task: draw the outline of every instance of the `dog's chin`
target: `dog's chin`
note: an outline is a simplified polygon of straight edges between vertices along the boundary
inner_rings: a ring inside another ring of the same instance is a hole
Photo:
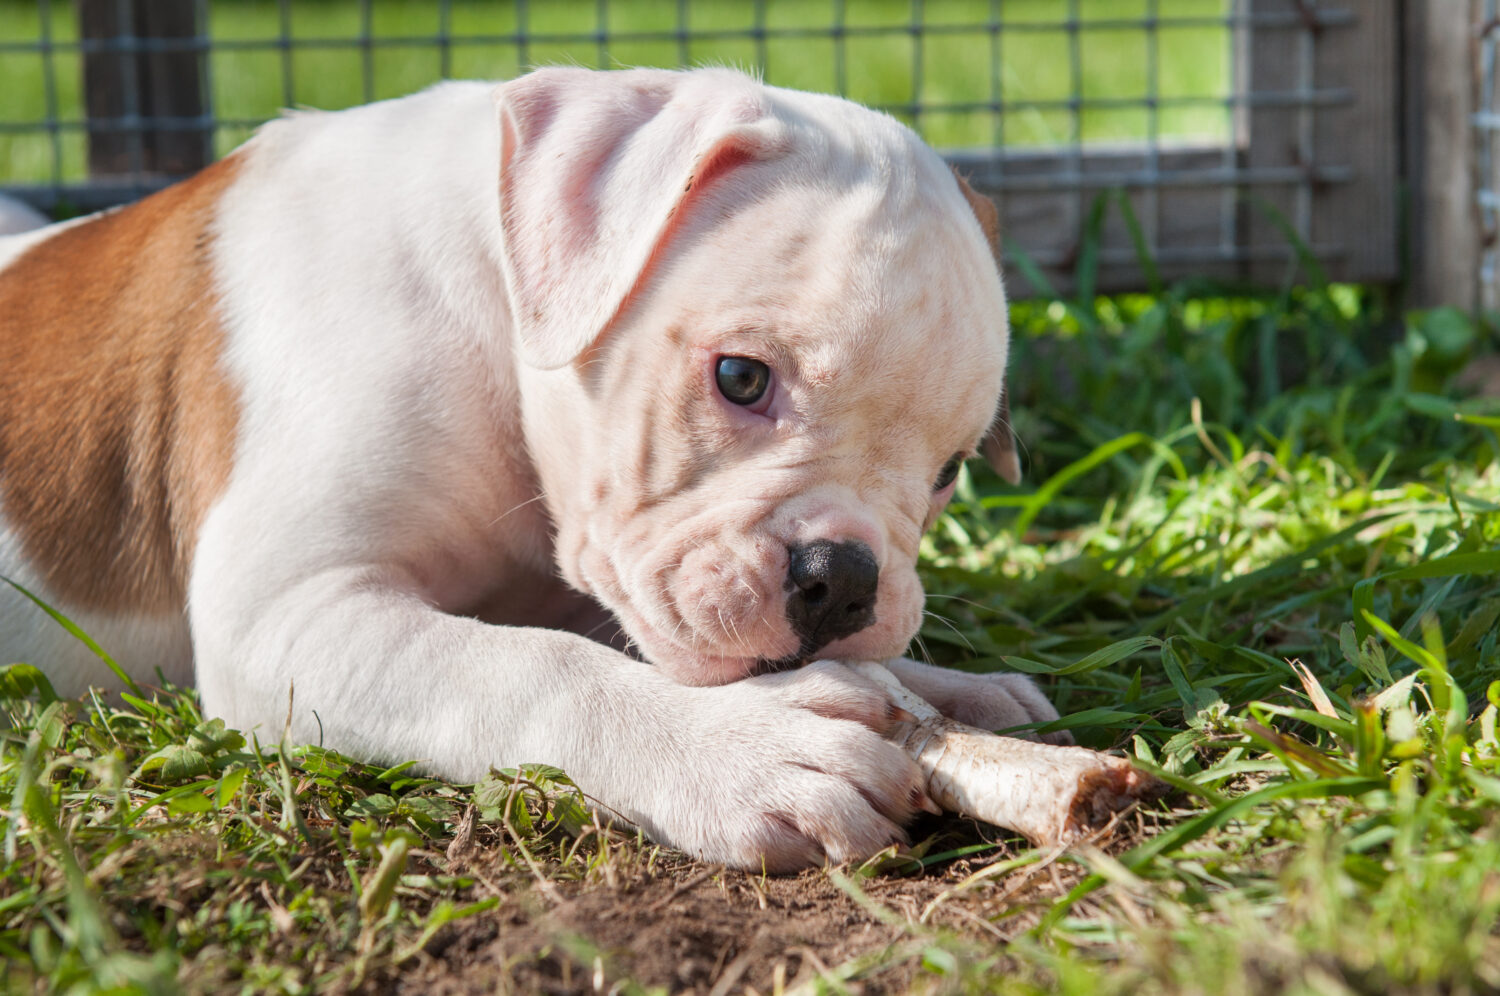
[[[904,653],[912,637],[896,633],[858,633],[810,651],[806,646],[797,646],[794,636],[788,633],[786,643],[779,647],[770,647],[758,655],[707,652],[666,638],[640,620],[624,625],[641,656],[664,671],[680,684],[696,686],[712,686],[728,684],[748,677],[780,673],[795,670],[814,660],[878,660],[897,657]]]
[[[774,659],[761,658],[756,661],[750,674],[756,675],[773,674],[797,669],[806,665],[811,658],[804,654],[798,653]]]
[[[640,656],[663,671],[680,684],[698,686],[711,686],[727,684],[755,675],[790,670],[806,662],[806,656],[786,648],[768,648],[761,656],[738,653],[708,653],[667,638],[640,619],[622,620],[625,630]]]
[[[784,658],[769,662],[766,658],[694,655],[685,651],[677,654],[653,656],[648,654],[647,658],[668,673],[673,679],[681,684],[699,686],[712,686],[729,684],[754,675],[792,669],[802,661],[787,663]]]

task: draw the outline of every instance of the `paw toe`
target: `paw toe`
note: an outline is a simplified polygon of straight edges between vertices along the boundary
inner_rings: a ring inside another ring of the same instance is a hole
[[[956,704],[952,718],[983,729],[1001,730],[1033,724],[1049,722],[1058,718],[1058,712],[1028,676],[1020,674],[996,674],[987,676],[983,684],[967,699]],[[1043,742],[1065,744],[1072,743],[1072,736],[1065,731],[1039,736]]]

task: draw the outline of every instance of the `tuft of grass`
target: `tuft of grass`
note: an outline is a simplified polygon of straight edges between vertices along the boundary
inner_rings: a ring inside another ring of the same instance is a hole
[[[519,902],[545,868],[544,880],[589,882],[602,867],[658,860],[654,847],[600,825],[562,772],[539,766],[495,772],[476,786],[456,786],[411,774],[409,763],[383,769],[357,763],[321,747],[259,743],[201,715],[191,692],[169,687],[106,699],[59,700],[37,668],[17,663],[0,670],[0,705],[8,724],[0,757],[0,957],[8,990],[174,992],[180,989],[306,992],[357,987],[380,971],[409,960],[447,924]]]
[[[977,990],[1003,992],[1488,992],[1500,978],[1499,770],[1500,642],[1500,401],[1454,396],[1447,387],[1469,359],[1494,350],[1495,328],[1450,309],[1396,314],[1380,292],[1314,282],[1270,296],[1207,297],[1186,284],[1153,296],[1022,303],[1014,310],[1018,335],[1013,406],[1036,486],[1010,490],[981,470],[960,481],[958,500],[925,544],[932,599],[922,645],[933,658],[974,670],[1016,667],[1048,682],[1065,716],[1057,723],[1094,747],[1121,746],[1181,790],[1171,817],[1155,835],[1120,853],[1083,850],[1065,858],[1083,872],[1008,953],[1003,979],[993,958],[950,944],[950,976]]]
[[[1018,669],[1038,676],[1082,743],[1126,751],[1176,786],[1176,795],[1112,839],[1053,854],[928,826],[911,852],[821,874],[845,904],[834,912],[890,932],[858,951],[809,940],[804,989],[841,993],[862,986],[990,993],[1450,993],[1500,988],[1500,405],[1451,389],[1467,361],[1495,350],[1495,327],[1451,310],[1399,313],[1383,293],[1310,279],[1267,294],[1177,284],[1152,295],[1016,303],[1013,414],[1028,451],[1028,483],[1014,489],[973,465],[922,552],[931,610],[915,652],[967,670]],[[200,714],[191,693],[172,688],[62,702],[31,662],[0,670],[0,700],[9,722],[0,744],[0,972],[12,989],[309,991],[386,987],[413,969],[445,965],[443,943],[474,923],[522,939],[516,960],[482,979],[556,990],[678,988],[675,975],[636,976],[588,922],[557,926],[545,914],[578,897],[604,894],[606,908],[635,908],[630,883],[665,877],[669,891],[638,915],[647,920],[706,881],[730,882],[601,823],[558,771],[529,767],[465,787],[357,763],[317,747],[257,743]],[[725,953],[712,979],[756,968]],[[883,900],[906,881],[920,902]],[[765,906],[764,880],[736,879]]]

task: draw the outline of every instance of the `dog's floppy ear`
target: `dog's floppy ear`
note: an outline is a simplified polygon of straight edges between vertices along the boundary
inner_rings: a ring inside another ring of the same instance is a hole
[[[994,418],[980,445],[980,451],[988,464],[1003,478],[1012,485],[1019,484],[1022,476],[1016,442],[1010,423],[1008,391],[1003,391]]]
[[[496,98],[500,124],[500,201],[504,268],[523,358],[534,367],[557,368],[575,360],[606,330],[643,277],[654,254],[684,213],[685,202],[719,176],[746,163],[774,157],[784,146],[784,130],[770,114],[768,98],[747,76],[727,70],[683,72],[648,70],[599,72],[567,68],[540,69],[497,88]]]
[[[1021,479],[1021,469],[1014,435],[1010,423],[1009,390],[1002,384],[1002,394],[991,425],[980,445],[981,453],[992,468],[1011,484],[1018,484]],[[990,199],[977,193],[955,168],[954,175],[961,191],[979,222],[989,244],[996,266],[1000,266],[999,221],[997,208]]]

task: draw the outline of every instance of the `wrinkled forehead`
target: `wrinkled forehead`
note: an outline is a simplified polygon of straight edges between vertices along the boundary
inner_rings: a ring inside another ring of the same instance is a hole
[[[798,172],[796,162],[766,168],[749,183],[708,198],[672,256],[669,279],[686,293],[671,296],[697,314],[685,317],[687,326],[712,335],[739,328],[760,330],[794,356],[800,378],[811,383],[856,373],[862,381],[898,378],[909,388],[975,396],[962,402],[993,408],[1003,375],[1007,345],[1004,295],[990,251],[951,174],[889,178],[854,177],[841,183],[837,172]]]

